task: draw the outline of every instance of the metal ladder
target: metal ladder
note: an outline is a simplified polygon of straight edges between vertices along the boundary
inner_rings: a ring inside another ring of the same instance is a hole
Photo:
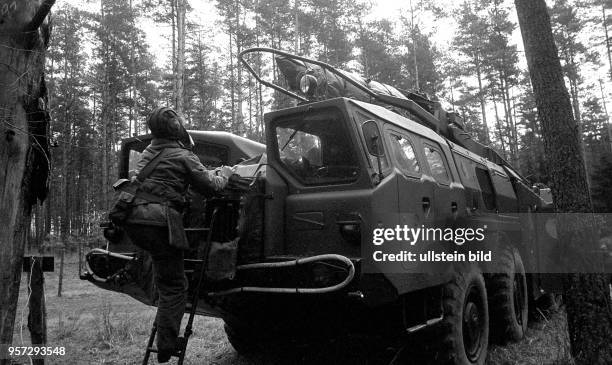
[[[193,291],[191,302],[187,304],[186,309],[189,309],[189,316],[187,324],[184,331],[183,336],[178,337],[177,342],[177,350],[170,356],[178,358],[178,365],[183,364],[189,339],[193,333],[192,329],[199,299],[200,288],[205,276],[206,266],[206,260],[209,254],[211,246],[213,228],[219,208],[215,207],[212,213],[209,227],[205,228],[189,228],[185,230],[192,231],[207,232],[206,246],[203,253],[203,257],[195,261],[199,262],[200,266],[199,274],[196,268],[193,273],[198,273],[198,275],[195,281],[197,284]],[[144,358],[142,364],[145,365],[149,364],[149,360],[151,353],[158,353],[158,349],[154,345],[157,332],[157,324],[155,320],[148,341]]]

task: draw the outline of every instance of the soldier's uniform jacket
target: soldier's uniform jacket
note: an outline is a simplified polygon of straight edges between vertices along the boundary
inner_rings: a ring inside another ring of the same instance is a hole
[[[203,194],[209,194],[213,191],[223,190],[227,182],[226,178],[206,169],[192,151],[184,148],[177,142],[172,140],[156,138],[145,150],[137,166],[136,174],[161,151],[165,149],[164,154],[154,170],[141,184],[139,190],[142,194],[137,194],[130,214],[125,223],[161,226],[168,226],[170,233],[170,245],[186,248],[187,244],[182,224],[182,210],[185,203],[185,195],[189,186]],[[151,195],[159,199],[150,199]]]

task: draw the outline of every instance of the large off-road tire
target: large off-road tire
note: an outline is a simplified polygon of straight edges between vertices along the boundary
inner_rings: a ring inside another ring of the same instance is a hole
[[[461,264],[456,266],[453,279],[443,287],[443,305],[444,317],[440,326],[442,333],[441,347],[437,355],[436,363],[455,365],[483,365],[487,356],[489,329],[489,317],[487,303],[487,293],[482,272],[476,265],[468,264]]]
[[[296,354],[296,344],[286,338],[276,335],[269,334],[264,331],[255,331],[245,326],[233,326],[225,323],[224,327],[228,340],[237,353],[247,358],[258,360],[262,360],[266,363],[291,363],[293,358]]]
[[[224,325],[224,329],[227,336],[228,340],[234,349],[241,355],[248,357],[258,354],[260,350],[260,346],[258,342],[255,337],[245,330],[241,330],[237,328],[232,327],[225,323]]]
[[[491,330],[492,338],[498,343],[502,344],[513,341],[515,342],[521,340],[526,333],[528,321],[528,292],[527,281],[524,266],[518,250],[512,247],[506,247],[499,252],[495,268],[495,273],[491,274],[487,283],[488,287],[489,306],[491,318]]]

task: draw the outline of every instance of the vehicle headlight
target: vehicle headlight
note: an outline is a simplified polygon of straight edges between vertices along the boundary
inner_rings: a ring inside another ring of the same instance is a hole
[[[312,75],[306,74],[301,77],[300,82],[300,89],[303,94],[310,96],[314,95],[315,92],[318,85],[317,78]]]

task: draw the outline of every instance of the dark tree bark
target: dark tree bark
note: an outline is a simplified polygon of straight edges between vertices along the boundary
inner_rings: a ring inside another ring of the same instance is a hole
[[[28,305],[29,309],[28,320],[28,327],[30,334],[32,345],[43,345],[47,343],[47,332],[46,307],[44,291],[44,277],[42,265],[42,261],[37,258],[33,263],[29,276],[30,286],[30,295]],[[38,365],[44,365],[44,359],[33,359],[33,364]]]
[[[42,262],[38,257],[32,261],[28,279],[28,290],[29,296],[28,307],[29,311],[28,318],[28,329],[30,333],[31,343],[34,345],[43,345],[47,343],[47,320],[44,285],[44,276]],[[36,207],[33,214],[35,230],[29,236],[29,252],[37,252],[36,256],[42,256],[42,246],[45,235],[44,224],[44,206],[41,204]],[[33,359],[33,365],[44,365],[44,359]]]
[[[0,0],[0,50],[0,167],[0,246],[0,343],[7,344],[12,342],[15,317],[27,229],[30,222],[31,207],[37,200],[44,200],[47,191],[48,159],[49,154],[47,137],[48,121],[46,90],[43,74],[46,48],[49,36],[48,27],[43,22],[55,0],[34,1]],[[0,360],[0,364],[5,364],[9,360]]]
[[[545,154],[552,183],[551,187],[557,212],[568,213],[585,213],[592,212],[592,206],[580,144],[579,130],[573,115],[570,97],[564,82],[562,70],[547,11],[545,0],[514,0],[517,11],[538,112],[541,122]],[[577,364],[612,364],[612,313],[608,288],[604,276],[600,274],[577,273],[567,275],[564,285],[565,299],[572,352]],[[560,214],[558,225],[560,243],[566,250],[566,256],[578,264],[585,263],[596,264],[585,257],[586,253],[597,248],[592,234],[593,224],[586,214]]]

